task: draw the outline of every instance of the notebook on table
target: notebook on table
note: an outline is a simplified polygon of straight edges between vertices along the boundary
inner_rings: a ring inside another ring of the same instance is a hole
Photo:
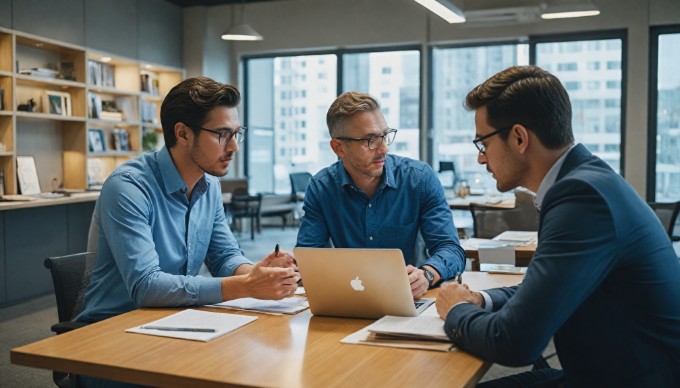
[[[405,263],[402,253],[399,249],[320,248],[306,248],[298,247],[293,250],[304,285],[311,312],[316,315],[358,318],[380,318],[386,315],[401,316],[417,316],[435,301],[430,298],[414,301],[405,267]]]

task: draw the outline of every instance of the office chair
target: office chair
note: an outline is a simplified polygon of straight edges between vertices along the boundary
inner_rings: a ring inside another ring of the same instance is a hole
[[[228,207],[231,217],[232,226],[234,225],[236,220],[245,218],[250,219],[251,240],[254,240],[255,230],[260,230],[260,222],[262,198],[262,194],[252,195],[240,194],[238,195],[233,195]],[[241,226],[239,224],[239,230],[241,230]]]
[[[648,202],[649,206],[653,209],[667,233],[672,242],[680,241],[680,235],[675,235],[673,234],[680,210],[680,201],[671,203],[653,202]]]
[[[86,326],[88,324],[72,321],[82,310],[85,291],[89,282],[92,266],[87,265],[89,260],[92,265],[96,259],[96,253],[89,252],[56,257],[49,257],[44,260],[44,267],[50,270],[53,282],[58,314],[59,322],[51,326],[51,330],[58,335],[70,331]],[[53,371],[53,380],[58,387],[73,387],[78,386],[78,379],[73,375],[63,372]]]
[[[301,195],[303,197],[312,176],[309,172],[298,172],[296,173],[290,173],[289,175],[291,186],[291,191],[294,198],[299,199]]]
[[[438,173],[442,174],[440,173],[447,171],[451,171],[452,173],[452,179],[451,188],[454,188],[456,184],[460,181],[460,179],[457,174],[455,167],[455,165],[453,161],[439,161],[439,168]]]
[[[500,208],[472,203],[470,205],[470,209],[473,221],[473,233],[475,238],[485,238],[490,239],[507,230],[522,231],[538,231],[538,214],[533,203],[533,194],[525,190],[517,189],[515,192],[515,207],[511,209]]]

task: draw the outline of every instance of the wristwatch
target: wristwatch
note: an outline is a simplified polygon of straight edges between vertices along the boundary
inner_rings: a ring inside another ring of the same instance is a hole
[[[434,278],[435,278],[433,273],[428,269],[424,267],[420,266],[422,267],[418,267],[424,272],[424,277],[427,279],[429,284],[428,289],[433,287]]]

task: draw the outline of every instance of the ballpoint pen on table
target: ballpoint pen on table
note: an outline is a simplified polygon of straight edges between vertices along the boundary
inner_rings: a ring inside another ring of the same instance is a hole
[[[213,333],[217,331],[212,328],[201,328],[181,327],[159,326],[149,325],[144,326],[140,326],[141,329],[155,330],[168,331],[194,332],[198,332]]]

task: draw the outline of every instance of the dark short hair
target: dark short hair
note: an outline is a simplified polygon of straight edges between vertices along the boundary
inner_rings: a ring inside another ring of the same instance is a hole
[[[370,112],[381,109],[376,99],[369,95],[364,93],[354,91],[350,91],[342,94],[336,98],[329,108],[326,118],[328,128],[331,138],[335,138],[344,134],[347,119],[360,112]]]
[[[239,103],[241,98],[240,93],[235,86],[218,82],[206,77],[196,77],[187,79],[174,86],[167,95],[162,103],[160,116],[163,129],[165,143],[168,148],[174,147],[177,143],[174,131],[175,125],[179,122],[186,124],[196,133],[200,131],[199,127],[203,125],[210,111],[219,106],[236,107]]]
[[[465,106],[472,111],[486,106],[488,123],[493,127],[499,129],[517,124],[521,124],[536,134],[541,143],[548,149],[557,149],[574,142],[571,118],[572,110],[568,94],[563,86],[555,76],[537,66],[513,66],[496,74],[470,91],[465,99]],[[510,134],[506,130],[499,135],[506,139]]]

